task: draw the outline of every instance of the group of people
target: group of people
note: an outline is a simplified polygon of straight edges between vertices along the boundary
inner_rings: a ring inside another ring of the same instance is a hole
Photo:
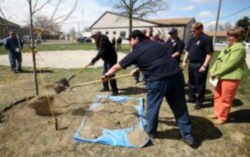
[[[192,27],[192,37],[189,41],[186,47],[186,52],[182,64],[180,59],[185,46],[183,41],[179,39],[177,30],[173,28],[169,31],[170,39],[166,42],[152,40],[149,36],[139,30],[135,30],[130,34],[129,38],[131,49],[130,53],[117,64],[117,56],[114,48],[106,36],[99,33],[92,36],[95,39],[98,50],[98,54],[88,65],[93,65],[101,57],[104,61],[104,66],[102,79],[104,82],[102,91],[108,91],[108,80],[112,77],[119,71],[132,65],[136,65],[135,69],[131,71],[131,76],[141,71],[147,81],[146,85],[147,97],[146,118],[147,122],[146,131],[151,138],[157,137],[157,130],[160,107],[164,97],[172,110],[177,123],[180,129],[180,133],[184,141],[191,146],[195,146],[195,141],[193,135],[191,134],[192,126],[186,103],[184,87],[185,85],[182,69],[188,64],[188,70],[189,102],[195,102],[195,109],[200,109],[205,99],[206,80],[213,51],[213,46],[212,39],[203,32],[203,24],[197,21]],[[219,80],[214,93],[214,114],[206,116],[212,119],[215,124],[221,124],[226,122],[238,87],[243,77],[244,70],[247,66],[245,61],[246,53],[242,41],[244,34],[243,28],[238,27],[227,31],[228,47],[221,51],[210,71],[210,76]],[[112,89],[112,95],[118,95],[118,90],[116,80],[112,79],[110,82]]]
[[[131,65],[135,65],[135,69],[131,71],[131,75],[135,75],[142,71],[146,84],[147,97],[146,118],[147,122],[146,131],[151,138],[157,137],[157,131],[159,112],[164,96],[173,113],[180,130],[183,141],[192,146],[196,145],[193,135],[191,134],[192,126],[186,103],[184,86],[185,86],[183,70],[188,64],[188,75],[189,99],[186,101],[195,103],[195,109],[200,109],[203,105],[205,98],[206,81],[209,70],[209,65],[214,51],[211,37],[207,36],[203,31],[203,24],[197,21],[191,28],[192,37],[188,42],[182,63],[181,62],[181,56],[184,50],[185,46],[184,42],[179,38],[177,29],[173,28],[169,31],[170,39],[166,41],[156,39],[152,37],[152,29],[146,34],[138,30],[134,30],[130,35],[128,39],[130,42],[131,52],[117,64],[117,55],[115,47],[109,40],[107,36],[99,32],[91,36],[95,41],[98,52],[96,56],[91,60],[88,66],[94,65],[99,59],[103,59],[104,62],[102,79],[103,81],[103,89],[100,91],[110,91],[109,84],[110,83],[113,97],[119,94],[116,79],[108,80],[112,77],[119,71],[126,68]],[[219,80],[215,88],[214,95],[214,114],[206,116],[212,120],[216,124],[222,124],[226,122],[237,90],[244,75],[244,72],[247,67],[245,60],[246,52],[242,42],[244,34],[244,28],[237,27],[227,32],[228,47],[221,51],[210,69],[210,77],[215,78]],[[21,51],[23,44],[18,38],[15,32],[11,32],[9,37],[5,40],[4,45],[8,52],[12,72],[22,72],[21,64],[22,60]]]

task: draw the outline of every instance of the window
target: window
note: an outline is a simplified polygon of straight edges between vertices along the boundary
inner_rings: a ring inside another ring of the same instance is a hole
[[[123,39],[127,38],[126,37],[126,31],[121,31],[120,33],[120,37]]]
[[[108,31],[104,33],[107,35],[110,33]]]
[[[115,32],[114,30],[113,35],[116,35],[116,31]]]

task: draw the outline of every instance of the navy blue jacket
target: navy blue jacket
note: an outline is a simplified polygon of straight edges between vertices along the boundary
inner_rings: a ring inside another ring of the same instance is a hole
[[[4,46],[9,52],[16,53],[16,49],[18,48],[22,48],[23,47],[23,43],[20,41],[19,40],[20,44],[21,47],[19,47],[18,39],[17,38],[13,38],[9,36],[10,37],[5,38],[4,41]]]
[[[189,54],[189,59],[191,63],[203,63],[205,60],[207,54],[213,52],[213,47],[212,38],[203,33],[203,35],[202,33],[198,39],[194,38],[194,37],[190,39],[187,46],[187,50]]]
[[[169,39],[166,43],[166,45],[171,54],[175,54],[173,53],[178,52],[180,53],[180,56],[175,57],[175,58],[179,63],[180,61],[181,53],[182,55],[185,45],[183,41],[179,39],[175,40]]]
[[[181,70],[178,65],[178,61],[171,57],[171,53],[168,50],[166,46],[160,43],[146,39],[137,44],[133,51],[129,53],[126,57],[121,60],[119,64],[120,64],[122,68],[125,68],[132,64],[136,64],[142,72],[146,78],[147,80],[151,81],[160,80],[169,77],[173,76],[180,72]]]

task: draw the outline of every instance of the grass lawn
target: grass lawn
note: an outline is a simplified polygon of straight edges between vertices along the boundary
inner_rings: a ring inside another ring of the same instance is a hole
[[[249,83],[250,79],[250,71],[248,71],[246,79],[242,82],[231,111],[231,116],[229,122],[220,126],[216,126],[209,120],[205,116],[213,112],[210,100],[206,101],[207,107],[197,111],[193,109],[194,104],[189,103],[188,106],[193,126],[193,133],[196,139],[200,140],[200,145],[196,150],[189,147],[180,140],[179,130],[176,124],[172,113],[166,102],[164,101],[161,108],[158,130],[159,136],[153,140],[153,145],[140,149],[132,149],[110,146],[101,144],[79,143],[75,142],[72,137],[83,118],[84,112],[89,106],[94,98],[98,94],[104,94],[97,91],[101,88],[101,84],[82,87],[72,91],[63,93],[62,97],[70,106],[68,112],[58,116],[60,132],[55,133],[53,124],[51,124],[51,117],[44,117],[36,115],[33,110],[30,109],[25,102],[17,105],[5,112],[6,121],[0,125],[0,152],[1,156],[18,156],[22,157],[33,156],[45,156],[53,157],[58,156],[62,157],[77,156],[90,156],[105,157],[116,156],[155,157],[164,157],[168,156],[177,157],[229,157],[233,156],[242,157],[250,157],[250,117],[250,101],[248,97],[250,93]],[[25,93],[33,92],[32,72],[30,68],[25,68],[26,73],[16,74],[12,74],[7,66],[0,66],[1,75],[0,76],[0,91],[3,87],[1,94],[1,106],[8,105],[3,103],[8,96],[17,97]],[[121,95],[146,98],[143,84],[136,85],[133,78],[124,79],[118,80],[118,85]],[[39,75],[39,83],[42,85],[49,82],[53,82],[63,77],[69,76],[78,69],[67,70],[63,69],[44,69]],[[86,70],[73,80],[72,84],[95,80],[100,78],[102,68],[92,69],[91,68]],[[208,83],[208,88],[206,94],[206,99],[212,99],[213,88]],[[25,84],[22,89],[17,91],[14,83],[19,86]],[[127,69],[120,73],[127,73],[131,69]],[[7,84],[9,88],[4,88]]]
[[[39,50],[37,51],[53,51],[58,50],[56,51],[65,50],[96,50],[96,48],[95,44],[91,43],[70,43],[68,44],[59,44],[43,45],[38,45],[37,49]],[[125,52],[125,53],[129,52],[129,45],[127,44],[123,44],[122,47],[121,52]],[[2,46],[0,46],[0,54],[5,54],[7,53],[6,49]],[[24,52],[28,52],[29,50],[29,49],[28,45],[24,45]]]

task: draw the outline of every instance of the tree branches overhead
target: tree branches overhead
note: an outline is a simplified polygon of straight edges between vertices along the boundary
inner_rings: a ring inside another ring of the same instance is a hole
[[[138,17],[144,17],[149,15],[150,14],[156,14],[157,12],[164,11],[168,9],[167,0],[121,0],[117,1],[117,0],[116,1],[114,5],[114,9],[115,9],[122,13],[127,15],[132,11],[133,16]]]
[[[49,20],[54,22],[55,23],[59,24],[63,23],[70,18],[71,15],[73,14],[77,7],[78,1],[79,0],[19,0],[17,1],[25,5],[22,6],[27,6],[27,8],[25,12],[27,12],[27,14],[22,16],[27,16],[27,20],[27,22],[29,17],[26,15],[28,15],[29,9],[29,4],[32,4],[32,13],[33,17],[38,16],[46,16]],[[1,1],[0,6],[0,17],[1,17],[5,19],[11,19],[12,21],[16,21],[18,18],[18,16],[13,16],[13,12],[11,15],[11,13],[7,14],[8,13],[8,9],[6,6],[7,3],[13,3],[13,6],[15,2],[14,0],[8,1],[10,0],[0,0]],[[69,3],[70,1],[70,6],[65,5],[65,3]],[[13,19],[9,17],[16,17],[16,19]]]

